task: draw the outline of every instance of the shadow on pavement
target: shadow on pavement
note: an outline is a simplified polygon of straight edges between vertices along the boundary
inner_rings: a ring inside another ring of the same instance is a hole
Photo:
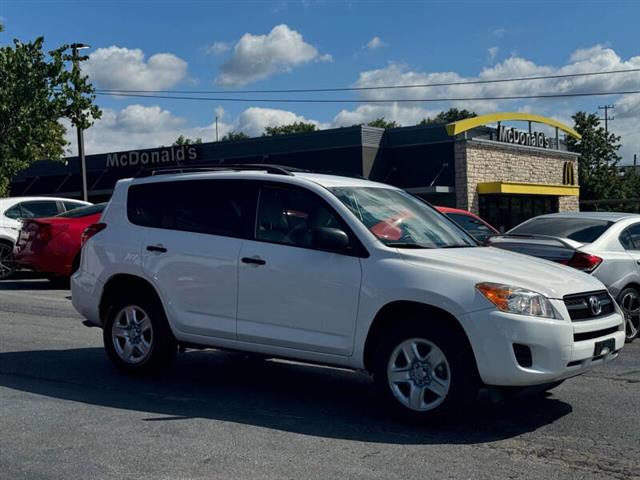
[[[0,354],[0,385],[16,390],[93,405],[146,412],[150,415],[145,421],[179,421],[186,418],[205,418],[251,425],[321,437],[396,444],[470,444],[500,440],[535,430],[568,414],[572,409],[569,404],[548,397],[522,398],[496,404],[480,402],[460,420],[445,426],[416,426],[403,424],[385,417],[375,399],[371,381],[368,376],[350,371],[285,362],[250,360],[238,354],[214,351],[190,351],[179,355],[174,368],[159,378],[132,378],[119,373],[108,361],[101,348],[78,349],[11,352]]]
[[[53,283],[40,273],[28,271],[18,271],[12,275],[9,279],[0,281],[0,291],[5,290],[21,291],[24,290],[56,290],[60,289],[60,286]]]

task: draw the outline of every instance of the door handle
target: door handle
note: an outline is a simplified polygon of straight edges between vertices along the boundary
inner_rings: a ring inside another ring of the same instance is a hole
[[[261,265],[265,265],[266,261],[259,258],[247,257],[242,257],[241,261],[246,264]]]
[[[168,250],[164,247],[160,245],[148,245],[146,248],[146,250],[151,252],[166,253],[167,251]]]

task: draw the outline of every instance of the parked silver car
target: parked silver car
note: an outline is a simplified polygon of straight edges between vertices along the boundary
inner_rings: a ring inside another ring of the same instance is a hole
[[[640,327],[640,215],[628,213],[598,212],[579,212],[575,213],[560,213],[539,216],[524,222],[502,235],[491,237],[487,242],[492,246],[535,256],[568,265],[593,275],[603,282],[625,313],[627,342],[633,340],[638,334]]]

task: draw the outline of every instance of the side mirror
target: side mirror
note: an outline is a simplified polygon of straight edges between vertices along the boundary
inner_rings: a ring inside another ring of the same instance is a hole
[[[349,237],[343,230],[335,228],[323,227],[317,227],[312,230],[312,235],[311,242],[313,247],[318,249],[341,252],[346,251],[350,245]]]

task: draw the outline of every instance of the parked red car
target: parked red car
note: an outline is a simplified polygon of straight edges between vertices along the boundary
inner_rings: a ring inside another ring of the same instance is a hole
[[[47,274],[52,281],[68,279],[78,266],[81,246],[81,235],[88,226],[98,221],[106,205],[104,203],[77,208],[53,217],[24,220],[23,225],[14,248],[14,262],[18,268],[24,268]]]
[[[476,215],[468,211],[449,207],[435,206],[435,208],[455,222],[475,238],[478,242],[483,243],[491,235],[499,234],[499,231]]]

